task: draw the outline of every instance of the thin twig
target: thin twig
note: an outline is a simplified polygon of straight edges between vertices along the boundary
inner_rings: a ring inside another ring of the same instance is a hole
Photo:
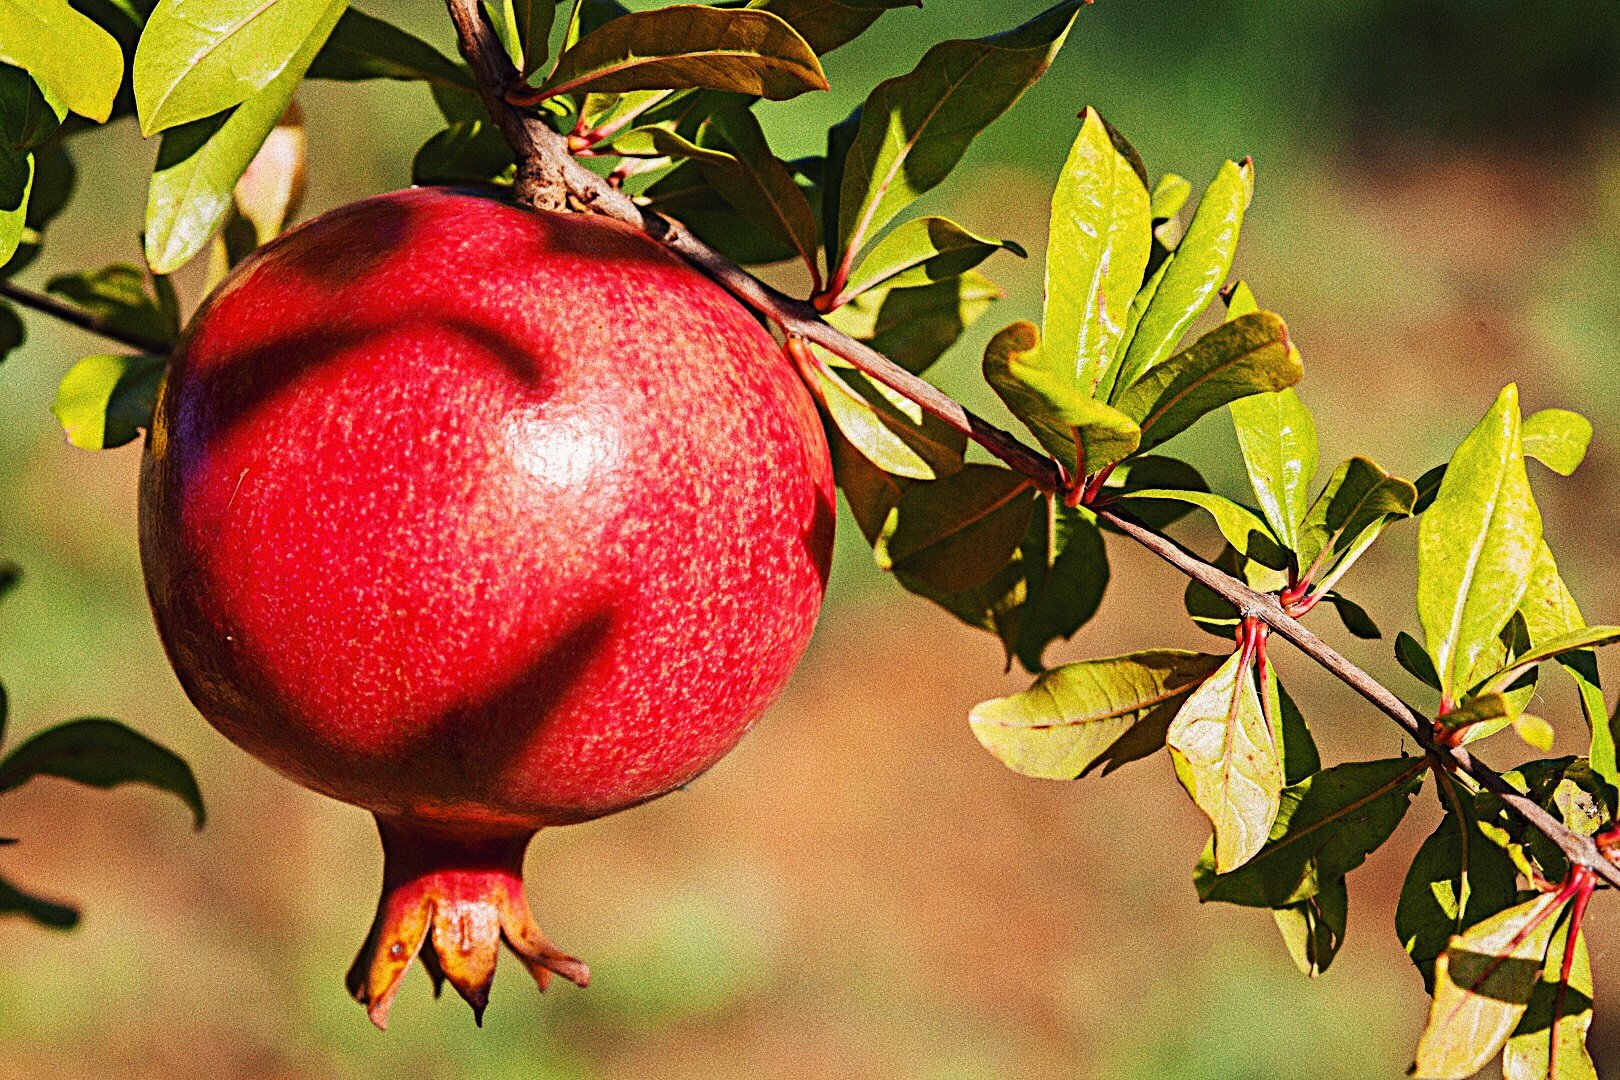
[[[24,288],[8,281],[0,281],[0,296],[32,310],[49,315],[60,320],[128,347],[147,353],[166,355],[172,347],[172,342],[148,337],[142,334],[110,325],[107,321],[48,295]]]
[[[901,394],[1049,492],[1058,492],[1063,479],[1057,462],[972,413],[927,382],[901,368],[875,350],[828,325],[810,303],[787,296],[760,281],[694,236],[681,224],[646,208],[568,155],[566,137],[510,105],[504,95],[517,76],[475,0],[446,0],[460,39],[461,50],[471,63],[483,97],[519,158],[518,200],[536,208],[556,209],[571,205],[638,227],[788,334],[800,336],[851,362],[861,372]],[[1620,869],[1603,857],[1593,839],[1574,832],[1460,747],[1442,747],[1434,741],[1430,721],[1286,613],[1274,596],[1258,593],[1176,544],[1113,510],[1101,509],[1098,514],[1132,539],[1236,605],[1242,613],[1257,617],[1397,722],[1426,751],[1441,756],[1494,793],[1554,842],[1575,865],[1588,867],[1610,884],[1620,888]]]

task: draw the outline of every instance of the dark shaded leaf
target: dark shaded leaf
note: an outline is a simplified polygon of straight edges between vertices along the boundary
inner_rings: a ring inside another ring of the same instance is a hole
[[[97,354],[84,358],[74,365],[61,380],[51,410],[61,424],[71,444],[85,450],[109,449],[128,444],[150,425],[167,364],[166,356]]]
[[[470,72],[465,66],[446,57],[430,44],[385,21],[350,7],[343,14],[309,69],[307,77],[343,81],[357,81],[377,78],[425,82],[476,99],[477,89]]]
[[[1004,294],[1000,287],[975,270],[931,285],[909,288],[882,288],[871,290],[826,316],[829,322],[867,344],[914,374],[920,374],[932,365]]]
[[[417,184],[484,184],[509,183],[515,171],[516,161],[512,150],[493,122],[485,120],[462,120],[455,122],[431,137],[417,152],[412,163],[412,183]]]
[[[53,776],[104,789],[128,783],[143,783],[178,796],[192,810],[196,827],[201,828],[206,818],[199,790],[190,768],[182,759],[145,737],[112,720],[91,718],[72,721],[39,733],[16,747],[0,763],[0,792],[11,790],[39,776]]]
[[[937,589],[954,592],[972,589],[992,579],[1011,559],[1027,529],[1033,509],[1033,485],[1027,478],[999,466],[968,464],[952,476],[928,483],[908,485],[900,501],[896,526],[879,547],[879,559],[891,569]]]
[[[1097,613],[1110,577],[1106,549],[1100,532],[1088,512],[1063,506],[1060,500],[1047,496],[1039,506],[1022,546],[1027,598],[1021,610],[1019,633],[1014,651],[1025,668],[1034,674],[1044,670],[1043,654],[1052,641],[1069,639]]]
[[[1347,630],[1353,635],[1364,640],[1376,640],[1381,638],[1381,631],[1371,617],[1360,605],[1336,592],[1329,592],[1323,598],[1334,607]]]
[[[102,321],[116,331],[155,341],[173,341],[178,334],[168,315],[149,292],[146,272],[126,264],[113,264],[97,270],[60,275],[52,278],[46,284],[46,290]]]

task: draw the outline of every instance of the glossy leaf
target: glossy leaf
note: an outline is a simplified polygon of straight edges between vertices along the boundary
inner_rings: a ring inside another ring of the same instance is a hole
[[[71,444],[85,450],[111,449],[131,442],[150,425],[167,364],[166,357],[99,354],[87,357],[75,364],[62,379],[51,410],[61,424]]]
[[[999,466],[969,464],[951,476],[930,483],[908,485],[900,501],[896,526],[881,542],[880,558],[887,567],[939,590],[958,591],[972,589],[991,579],[1011,559],[1026,531],[1034,505],[1032,483],[1027,478]]]
[[[874,464],[849,441],[834,424],[826,426],[836,481],[859,528],[869,544],[876,544],[888,529],[908,481],[890,474]]]
[[[832,263],[849,258],[912,201],[941,182],[955,166],[975,136],[1012,106],[1027,88],[1047,70],[1082,5],[1079,0],[1065,0],[1020,26],[1001,34],[973,41],[948,41],[931,47],[911,73],[880,83],[866,99],[842,165],[836,243],[827,246]]]
[[[1405,814],[1428,766],[1424,758],[1396,758],[1336,765],[1283,789],[1278,812],[1267,842],[1250,860],[1229,873],[1217,873],[1213,853],[1207,849],[1193,876],[1201,899],[1277,909],[1315,896],[1325,884],[1350,873],[1391,836]]]
[[[11,790],[39,776],[52,776],[103,789],[139,782],[176,795],[192,810],[196,827],[202,827],[205,817],[200,792],[189,766],[180,758],[145,737],[112,720],[90,718],[68,722],[35,735],[17,746],[0,763],[0,792]]]
[[[780,100],[811,90],[827,90],[826,78],[812,48],[791,26],[775,15],[760,10],[724,10],[699,5],[683,4],[648,11],[634,12],[609,20],[565,50],[540,90],[540,99],[584,91],[598,93],[689,88],[722,90]]]
[[[380,78],[424,82],[477,100],[476,86],[468,69],[446,57],[430,44],[385,21],[350,7],[344,12],[308,71],[308,77],[342,81],[356,81]]]
[[[161,0],[148,17],[132,64],[132,83],[142,134],[148,136],[173,127],[206,118],[243,103],[265,89],[293,65],[309,38],[338,17],[347,0]]]
[[[925,287],[881,288],[870,291],[826,316],[829,322],[869,345],[912,373],[921,373],[931,366],[1004,294],[1002,288],[975,270]]]
[[[1443,696],[1453,701],[1471,684],[1475,667],[1516,610],[1524,594],[1541,537],[1541,519],[1530,492],[1521,446],[1517,388],[1510,384],[1454,454],[1433,504],[1421,519],[1419,538],[1418,608],[1430,655],[1441,678]]]
[[[1024,249],[1014,242],[989,239],[975,235],[954,222],[942,217],[922,217],[902,223],[874,245],[841,294],[841,298],[854,298],[876,287],[903,288],[930,285],[960,276],[999,250],[1006,250],[1021,257],[1026,255]],[[804,212],[809,231],[806,236],[809,260],[813,261],[816,242],[813,218],[806,203]]]
[[[931,480],[960,470],[967,439],[959,432],[926,415],[919,416],[902,411],[880,386],[855,371],[836,374],[824,365],[817,372],[817,388],[831,418],[846,438],[871,462],[890,474],[911,479]]]
[[[1291,387],[1274,393],[1256,394],[1231,402],[1230,407],[1244,464],[1261,508],[1284,547],[1297,551],[1300,546],[1300,532],[1311,503],[1310,489],[1317,467],[1317,439],[1314,418]]]
[[[1324,885],[1316,895],[1291,905],[1274,909],[1272,914],[1292,959],[1302,973],[1311,978],[1316,978],[1327,970],[1341,945],[1347,928],[1348,902],[1347,884],[1342,877]]]
[[[1483,1068],[1502,1047],[1523,1016],[1540,977],[1560,911],[1568,900],[1555,893],[1546,893],[1500,913],[1454,938],[1436,964],[1435,992],[1427,1025],[1418,1045],[1414,1074],[1422,1080],[1465,1080]]]
[[[1017,322],[1001,330],[986,346],[982,368],[985,378],[1013,414],[1033,433],[1041,445],[1074,476],[1087,474],[1131,455],[1139,445],[1140,431],[1132,418],[1081,391],[1042,362],[1038,331],[1030,322]]]
[[[1045,299],[1041,362],[1056,380],[1073,386],[1082,396],[1093,397],[1124,336],[1130,304],[1141,284],[1152,240],[1149,194],[1129,161],[1117,148],[1098,112],[1088,108],[1082,114],[1082,126],[1061,172],[1052,203],[1045,271]]]
[[[1259,312],[1227,322],[1201,337],[1190,347],[1151,370],[1120,395],[1115,405],[1142,428],[1141,452],[1153,448],[1185,430],[1203,416],[1235,400],[1256,393],[1277,391],[1297,383],[1304,373],[1297,352],[1290,348],[1284,321],[1270,312]]]
[[[123,77],[124,57],[116,39],[93,20],[72,8],[67,0],[0,0],[0,61],[27,70],[63,107],[97,122],[108,120]]]
[[[1220,657],[1177,650],[1154,650],[1064,665],[1042,674],[1026,692],[981,703],[972,710],[969,721],[980,743],[1013,771],[1036,778],[1070,780],[1101,764],[1106,772],[1143,754],[1120,758],[1121,748],[1131,742],[1146,743],[1147,753],[1163,744],[1165,731],[1183,701],[1223,664]]]
[[[824,55],[849,42],[869,28],[885,11],[901,7],[921,7],[921,0],[752,0],[749,7],[767,11],[780,17],[801,34],[818,55]]]
[[[1502,848],[1484,838],[1468,800],[1461,798],[1449,803],[1451,810],[1418,850],[1405,877],[1395,915],[1396,934],[1424,979],[1426,991],[1433,993],[1435,961],[1455,935],[1512,905],[1517,900],[1516,869]]]
[[[173,341],[178,335],[178,329],[148,289],[148,276],[136,267],[125,264],[113,264],[100,269],[53,277],[46,284],[47,291],[100,320],[111,329],[134,336],[154,341]]]
[[[1027,597],[1019,612],[1019,631],[1013,649],[1026,670],[1036,673],[1044,670],[1044,652],[1052,642],[1069,639],[1097,613],[1111,575],[1102,534],[1088,511],[1066,507],[1056,498],[1048,495],[1037,504],[1037,511],[1021,545]]]
[[[0,916],[12,914],[22,915],[41,925],[54,929],[65,930],[74,928],[80,920],[80,913],[76,908],[49,900],[24,891],[0,876]]]
[[[1486,690],[1504,690],[1532,668],[1543,662],[1566,654],[1611,644],[1620,639],[1620,626],[1587,626],[1544,640],[1518,656],[1483,681],[1482,688]]]
[[[301,79],[344,8],[341,0],[329,6],[323,19],[277,77],[229,113],[194,122],[167,132],[160,146],[148,196],[145,239],[146,259],[155,273],[170,274],[201,251],[232,205],[233,188],[286,110]]]
[[[1526,417],[1523,422],[1521,435],[1525,456],[1534,458],[1559,475],[1570,476],[1583,461],[1593,433],[1592,423],[1579,413],[1561,409],[1545,409]]]
[[[1121,393],[1128,393],[1131,386],[1174,353],[1177,344],[1215,297],[1231,269],[1245,213],[1253,194],[1253,170],[1248,160],[1241,164],[1226,161],[1206,190],[1183,238],[1170,257],[1162,277],[1125,350],[1115,384]]]
[[[1162,489],[1134,489],[1122,495],[1130,501],[1165,500],[1180,502],[1203,509],[1211,515],[1222,535],[1231,546],[1246,557],[1272,569],[1286,569],[1288,557],[1265,521],[1248,508],[1222,496],[1206,492]]]
[[[1164,174],[1154,187],[1151,197],[1151,218],[1156,222],[1166,221],[1177,216],[1190,197],[1192,185],[1184,178],[1175,174]]]
[[[1309,507],[1299,531],[1298,553],[1302,569],[1315,569],[1314,579],[1321,580],[1321,572],[1335,559],[1340,564],[1335,579],[1347,568],[1350,555],[1363,550],[1390,521],[1411,515],[1417,491],[1411,483],[1391,475],[1367,458],[1354,457],[1341,464]]]
[[[1243,865],[1264,847],[1278,813],[1284,777],[1281,746],[1263,711],[1249,658],[1239,649],[1181,706],[1166,735],[1180,781],[1213,826],[1214,865],[1219,873],[1227,873]]]
[[[1593,1012],[1593,980],[1584,933],[1577,933],[1571,943],[1572,921],[1564,918],[1550,942],[1541,977],[1531,995],[1529,1006],[1505,1047],[1502,1062],[1504,1080],[1600,1080],[1586,1043]],[[1566,955],[1570,966],[1566,982],[1564,971]]]

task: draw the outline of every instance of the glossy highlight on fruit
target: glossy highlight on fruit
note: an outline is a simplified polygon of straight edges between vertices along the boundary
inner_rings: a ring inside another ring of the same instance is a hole
[[[692,780],[729,751],[780,690],[806,646],[819,609],[831,552],[834,489],[824,433],[810,397],[773,338],[724,291],[637,232],[597,216],[526,212],[484,195],[416,188],[347,205],[295,229],[245,261],[202,307],[175,357],[148,443],[141,484],[141,548],[149,595],[166,650],[192,702],[228,738],[302,785],[375,813],[385,848],[384,894],[371,935],[350,976],[350,988],[382,1025],[403,973],[418,952],[436,985],[446,977],[481,1014],[502,939],[545,986],[552,972],[584,985],[586,967],[551,945],[534,925],[522,892],[521,856],[537,829],[587,820],[645,802]]]

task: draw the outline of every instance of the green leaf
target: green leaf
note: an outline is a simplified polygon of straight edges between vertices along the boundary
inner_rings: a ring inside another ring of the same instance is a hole
[[[1008,109],[1046,71],[1083,4],[1078,0],[1064,0],[1021,26],[1001,34],[973,41],[948,41],[931,47],[911,73],[879,83],[859,110],[858,129],[843,160],[836,243],[828,246],[830,262],[852,265],[855,252],[912,201],[941,182],[955,166],[974,137]]]
[[[809,90],[827,90],[826,78],[811,46],[785,21],[763,10],[721,10],[699,5],[681,4],[660,9],[626,14],[606,22],[565,50],[537,95],[537,100],[584,91],[596,93],[689,88],[707,88],[784,100]]]
[[[972,589],[990,580],[1011,559],[1028,527],[1034,505],[1032,481],[998,465],[968,464],[952,476],[928,483],[908,485],[900,501],[895,529],[880,542],[879,557],[889,569],[937,589],[953,592]]]
[[[1559,914],[1568,899],[1556,893],[1545,893],[1498,914],[1453,939],[1436,964],[1435,992],[1427,1025],[1417,1048],[1414,1074],[1422,1080],[1463,1080],[1481,1070],[1503,1045],[1525,1013],[1540,977]]]
[[[145,255],[154,273],[172,273],[202,250],[231,207],[233,188],[284,113],[308,67],[343,10],[344,0],[336,0],[327,7],[324,17],[298,51],[271,82],[227,114],[186,124],[164,134],[149,191],[146,219]]]
[[[557,5],[556,0],[483,0],[493,25],[514,67],[525,79],[544,64],[548,54],[549,40]]]
[[[1277,815],[1266,844],[1245,863],[1228,873],[1217,871],[1213,853],[1208,848],[1193,874],[1200,900],[1273,908],[1294,904],[1317,894],[1324,884],[1347,875],[1390,837],[1404,816],[1428,766],[1424,758],[1395,758],[1337,765],[1283,789]]]
[[[1591,422],[1579,413],[1561,409],[1546,409],[1525,417],[1521,431],[1524,455],[1534,458],[1559,475],[1569,476],[1578,468],[1584,458],[1592,437],[1593,429]]]
[[[1125,498],[1140,490],[1159,489],[1178,491],[1208,491],[1208,484],[1195,467],[1177,459],[1156,455],[1145,455],[1120,462],[1110,475],[1103,490],[1111,497]],[[1156,531],[1163,531],[1192,512],[1194,506],[1176,501],[1142,500],[1131,508],[1134,519]]]
[[[1544,661],[1570,653],[1610,644],[1620,639],[1620,626],[1587,626],[1546,640],[1517,656],[1483,681],[1480,686],[1485,691],[1506,689],[1527,672]]]
[[[1088,511],[1066,507],[1054,496],[1044,497],[1021,546],[1026,582],[1026,599],[1020,611],[1019,628],[1014,650],[1025,669],[1037,674],[1044,669],[1044,651],[1053,641],[1069,639],[1094,616],[1105,593],[1110,574],[1105,545],[1099,529]]]
[[[34,175],[34,156],[30,153],[22,153],[0,146],[0,263],[10,260],[23,241],[26,228],[30,196]]]
[[[1172,355],[1182,337],[1213,300],[1232,267],[1244,216],[1253,194],[1253,167],[1247,160],[1241,164],[1227,161],[1207,188],[1181,242],[1169,258],[1163,275],[1122,356],[1115,385],[1126,390]]]
[[[91,718],[72,721],[39,733],[16,747],[0,763],[0,792],[12,790],[39,776],[57,777],[106,790],[127,783],[143,783],[178,796],[192,811],[196,827],[201,828],[206,817],[198,788],[190,767],[176,755],[119,723],[108,719]]]
[[[420,185],[433,184],[491,184],[509,180],[515,171],[516,161],[512,150],[493,121],[472,119],[455,121],[428,139],[417,152],[412,163],[412,183]]]
[[[1392,476],[1369,459],[1355,456],[1341,464],[1309,507],[1299,531],[1298,553],[1302,568],[1311,572],[1312,580],[1325,580],[1321,572],[1337,559],[1332,578],[1336,581],[1391,521],[1411,515],[1417,489],[1409,482]]]
[[[1193,345],[1150,370],[1117,398],[1116,407],[1140,426],[1142,432],[1141,451],[1149,450],[1185,430],[1206,414],[1250,394],[1277,391],[1297,383],[1303,374],[1298,352],[1290,347],[1286,326],[1278,316],[1268,312],[1258,312],[1227,322],[1201,337]]]
[[[1593,980],[1584,934],[1576,931],[1573,943],[1568,936],[1575,931],[1572,919],[1564,919],[1550,942],[1547,957],[1525,1013],[1505,1046],[1502,1065],[1504,1080],[1600,1080],[1586,1044],[1593,1008]],[[1563,972],[1567,954],[1569,968],[1567,983]]]
[[[1081,114],[1083,123],[1062,170],[1052,203],[1045,275],[1042,363],[1060,383],[1066,383],[1082,395],[1093,398],[1124,337],[1128,312],[1146,269],[1152,239],[1149,194],[1128,159],[1117,148],[1098,112],[1088,108]]]
[[[869,28],[885,11],[901,7],[921,7],[921,0],[753,0],[747,6],[775,14],[797,30],[818,55],[824,55],[849,42]]]
[[[1433,993],[1435,959],[1442,954],[1452,937],[1511,906],[1517,898],[1515,866],[1500,847],[1484,839],[1468,801],[1460,798],[1419,849],[1405,877],[1395,915],[1395,933],[1424,978],[1426,991]]]
[[[32,181],[27,194],[21,242],[9,261],[0,261],[0,278],[13,276],[25,268],[38,256],[45,229],[65,207],[74,189],[77,173],[70,157],[59,140],[52,140],[32,154],[34,168]],[[7,154],[0,149],[0,176],[4,176]],[[0,178],[0,191],[5,191],[6,183]]]
[[[1180,502],[1203,509],[1211,515],[1222,535],[1231,546],[1246,557],[1274,570],[1285,570],[1288,564],[1288,556],[1266,523],[1250,509],[1222,496],[1206,492],[1166,489],[1135,489],[1121,494],[1130,501],[1165,500]]]
[[[905,411],[916,407],[856,371],[835,373],[823,363],[816,371],[818,395],[838,429],[867,459],[886,472],[910,479],[931,480],[960,470],[967,437],[925,413]]]
[[[110,328],[123,333],[154,341],[173,341],[177,335],[168,315],[148,291],[146,273],[128,264],[113,264],[100,269],[56,276],[47,281],[46,290],[100,320]]]
[[[970,724],[980,743],[1013,771],[1035,778],[1070,780],[1100,765],[1106,773],[1163,745],[1166,730],[1182,701],[1223,664],[1220,657],[1178,650],[1154,650],[1063,665],[1041,675],[1028,690],[1012,696],[984,702],[972,709]]]
[[[476,99],[478,89],[467,67],[447,58],[430,44],[387,22],[350,7],[344,12],[310,67],[307,77],[341,81],[380,79],[419,81]]]
[[[886,472],[874,464],[845,438],[835,425],[829,424],[827,431],[836,480],[859,528],[869,544],[876,545],[889,527],[907,482]]]
[[[75,364],[62,379],[52,409],[72,445],[87,450],[111,449],[129,443],[150,425],[168,360],[161,356],[100,354],[87,357]]]
[[[924,286],[957,277],[976,266],[998,250],[1006,250],[1025,258],[1025,250],[1014,242],[982,238],[943,217],[921,217],[903,223],[874,245],[833,305],[838,306],[877,287],[902,288]],[[804,210],[812,230],[808,237],[809,259],[813,261],[816,244],[813,219],[806,204]]]
[[[149,136],[172,127],[207,118],[248,100],[269,86],[293,66],[308,40],[338,17],[348,0],[161,0],[148,17],[132,64],[132,83],[142,134]]]
[[[1452,702],[1473,682],[1475,667],[1510,619],[1522,599],[1541,538],[1541,518],[1530,492],[1521,446],[1517,387],[1509,385],[1453,456],[1434,503],[1421,519],[1419,538],[1418,607],[1428,649],[1442,682],[1442,698]]]
[[[1038,331],[1032,323],[1017,322],[1001,330],[986,346],[982,370],[987,381],[1015,416],[1030,429],[1042,446],[1062,463],[1071,476],[1082,476],[1127,457],[1138,448],[1140,433],[1133,419],[1082,392],[1042,362]]]
[[[1260,506],[1282,544],[1295,552],[1300,548],[1300,532],[1311,504],[1310,489],[1317,468],[1317,439],[1314,418],[1292,388],[1271,393],[1257,394],[1231,402],[1230,407],[1244,464]]]
[[[25,71],[15,66],[0,64],[0,142],[12,150],[23,151],[34,149],[56,132],[66,114],[66,109],[43,91],[37,81]]]
[[[18,348],[24,343],[26,336],[24,325],[14,309],[8,304],[0,303],[0,362],[3,362],[7,355]]]
[[[607,23],[630,14],[630,9],[616,0],[576,0],[565,28],[561,48],[565,52],[575,46],[581,39],[588,36]]]
[[[1186,179],[1178,175],[1168,173],[1163,175],[1155,186],[1151,198],[1151,215],[1154,222],[1162,222],[1176,217],[1184,206],[1191,194],[1191,185]]]
[[[1252,657],[1239,649],[1181,706],[1166,735],[1179,779],[1212,826],[1216,870],[1224,874],[1243,865],[1263,848],[1279,809],[1284,777],[1281,746],[1265,715],[1253,679]]]
[[[1509,700],[1500,692],[1488,692],[1468,697],[1455,708],[1445,713],[1440,719],[1449,731],[1458,731],[1488,725],[1487,732],[1492,733],[1508,725],[1517,711]],[[1484,736],[1474,731],[1462,741],[1467,742]]]
[[[74,928],[79,922],[80,914],[76,908],[51,901],[24,891],[0,877],[0,916],[11,914],[20,914],[44,926],[55,929],[66,930]]]
[[[115,38],[89,18],[73,9],[66,0],[0,0],[0,61],[28,70],[47,92],[68,109],[99,123],[108,120],[123,77],[124,56]]]
[[[1347,928],[1348,891],[1345,880],[1341,878],[1325,884],[1315,896],[1291,905],[1273,910],[1272,914],[1292,958],[1302,973],[1311,978],[1316,978],[1327,970],[1341,945]]]
[[[964,331],[986,313],[994,302],[1005,296],[1000,287],[975,270],[960,276],[924,286],[907,288],[878,288],[865,293],[827,316],[828,321],[843,331],[866,343],[915,375],[923,372],[959,340]]]

